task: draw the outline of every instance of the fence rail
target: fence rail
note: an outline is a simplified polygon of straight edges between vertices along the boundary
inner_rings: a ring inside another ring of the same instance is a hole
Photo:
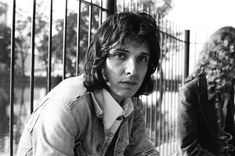
[[[22,55],[27,53],[27,60],[22,67],[26,66],[29,74],[19,72],[17,67],[16,56],[21,55],[18,41],[22,32],[19,26],[20,19],[16,4],[17,0],[12,0],[11,47],[10,76],[9,89],[10,116],[9,125],[9,151],[0,149],[0,154],[4,154],[10,152],[11,156],[15,154],[20,135],[22,131],[25,120],[32,112],[37,104],[35,101],[44,95],[60,81],[74,75],[79,75],[81,72],[83,56],[93,34],[107,16],[116,12],[126,11],[139,12],[143,11],[151,14],[155,17],[160,29],[162,54],[160,60],[161,66],[155,74],[156,84],[156,89],[151,95],[140,97],[143,102],[143,107],[145,111],[146,126],[148,127],[149,136],[156,145],[162,156],[167,156],[176,152],[176,116],[178,89],[183,83],[184,78],[188,73],[188,69],[185,65],[188,65],[189,43],[189,31],[180,28],[169,21],[165,20],[155,13],[153,8],[142,5],[136,0],[127,1],[101,0],[92,1],[80,0],[74,1],[76,10],[71,9],[69,3],[72,1],[65,0],[63,15],[63,19],[55,19],[55,4],[60,2],[50,0],[46,6],[48,9],[48,13],[40,12],[40,7],[42,7],[41,1],[31,1],[31,15],[27,15],[30,23],[23,25],[32,29],[27,33],[26,38],[21,44],[26,47],[25,51]],[[24,101],[18,102],[17,98],[19,93],[17,91],[19,86],[18,83],[23,83],[29,89],[21,88],[22,97],[29,96],[28,102]],[[45,63],[40,63],[40,59]]]

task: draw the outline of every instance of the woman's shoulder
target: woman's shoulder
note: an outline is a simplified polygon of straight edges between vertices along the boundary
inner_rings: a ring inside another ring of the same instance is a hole
[[[198,78],[195,78],[189,81],[183,85],[179,88],[179,93],[182,94],[189,95],[194,94],[198,94],[201,86],[201,81],[202,81],[200,77],[196,77]]]
[[[54,99],[66,102],[74,101],[77,97],[81,96],[86,93],[87,93],[87,89],[84,85],[84,79],[85,79],[83,75],[78,76],[69,78],[68,78],[59,83],[56,87],[51,90],[46,97],[50,99]]]

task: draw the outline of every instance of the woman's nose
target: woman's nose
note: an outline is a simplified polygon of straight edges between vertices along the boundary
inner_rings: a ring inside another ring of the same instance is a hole
[[[129,75],[135,75],[137,72],[137,67],[136,63],[134,59],[129,59],[126,64],[125,67],[125,73]]]

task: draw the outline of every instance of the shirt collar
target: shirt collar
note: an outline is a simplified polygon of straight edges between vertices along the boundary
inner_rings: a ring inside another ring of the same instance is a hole
[[[103,123],[105,127],[105,128],[109,129],[111,127],[118,117],[122,116],[126,117],[129,116],[134,109],[133,103],[131,99],[132,98],[128,98],[123,101],[123,107],[120,106],[106,89],[100,89],[102,90],[97,90],[91,93],[93,101],[94,101],[95,109],[97,117],[103,118]]]

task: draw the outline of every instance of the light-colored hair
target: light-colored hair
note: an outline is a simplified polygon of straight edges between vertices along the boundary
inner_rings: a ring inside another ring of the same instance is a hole
[[[229,86],[231,86],[232,80],[232,74],[235,74],[235,28],[234,28],[230,26],[226,26],[219,29],[211,35],[208,41],[206,42],[204,47],[202,51],[201,50],[200,58],[196,66],[194,73],[193,72],[186,81],[187,82],[195,78],[195,77],[199,77],[203,75],[206,76],[208,82],[213,84],[214,85],[214,89],[220,90],[229,89]]]

